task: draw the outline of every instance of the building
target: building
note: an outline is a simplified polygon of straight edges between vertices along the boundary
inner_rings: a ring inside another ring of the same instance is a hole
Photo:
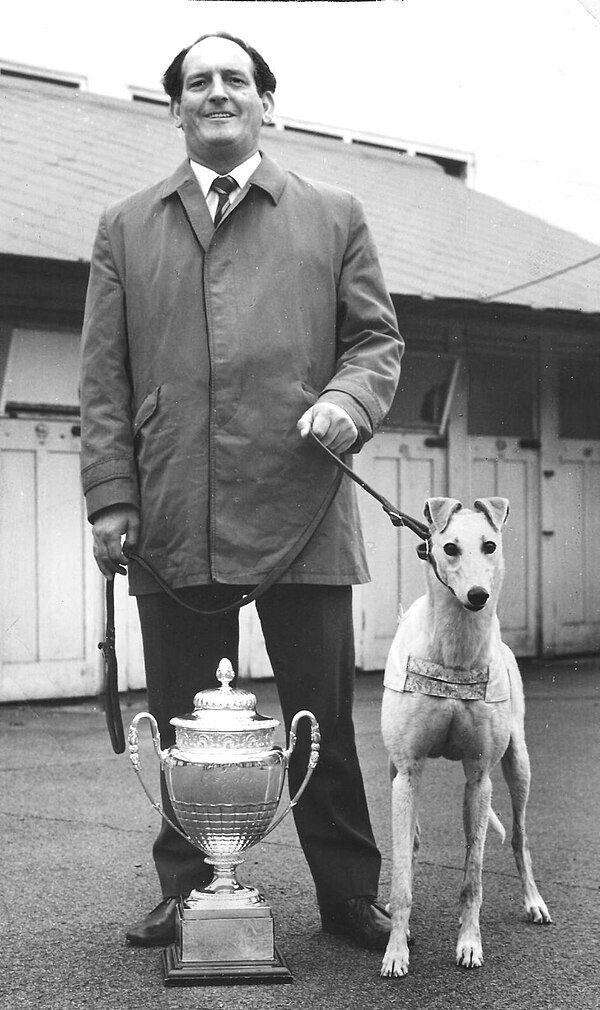
[[[404,511],[420,517],[426,497],[447,493],[469,505],[477,497],[499,493],[511,499],[511,520],[506,533],[507,579],[500,612],[506,639],[520,655],[539,656],[597,651],[600,639],[600,518],[597,499],[600,488],[600,248],[470,189],[471,159],[459,153],[392,143],[384,138],[321,135],[289,123],[264,131],[264,150],[289,169],[353,190],[364,204],[407,346],[400,392],[381,431],[355,461],[357,471]],[[97,691],[103,614],[102,581],[94,565],[79,486],[78,351],[90,252],[102,206],[171,172],[185,154],[163,102],[117,100],[87,93],[78,79],[0,64],[0,90],[3,108],[0,155],[0,700],[87,695]],[[379,507],[360,492],[373,583],[356,591],[357,659],[363,670],[381,669],[394,631],[399,605],[407,606],[423,589],[413,534],[393,529]],[[135,613],[119,579],[118,647],[123,688],[144,685]],[[244,613],[245,641],[240,672],[263,674],[266,662],[253,615]]]

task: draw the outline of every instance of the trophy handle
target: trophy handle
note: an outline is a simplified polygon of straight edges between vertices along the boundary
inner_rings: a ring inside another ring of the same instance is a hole
[[[319,725],[313,713],[307,710],[303,710],[295,714],[290,728],[288,748],[283,753],[286,769],[289,765],[289,760],[295,748],[297,736],[296,732],[299,721],[303,718],[309,718],[311,725],[311,745],[309,759],[305,776],[297,792],[284,811],[276,817],[262,837],[264,838],[274,830],[295,806],[304,792],[318,762],[320,747],[320,734]]]
[[[160,734],[155,717],[151,713],[143,712],[135,716],[129,728],[128,739],[129,754],[132,765],[137,775],[142,787],[152,806],[174,830],[189,842],[193,844],[191,838],[167,816],[162,807],[153,797],[146,785],[142,776],[137,727],[143,719],[147,719],[151,725],[153,745],[162,767],[165,759],[168,755],[168,751],[161,750]]]

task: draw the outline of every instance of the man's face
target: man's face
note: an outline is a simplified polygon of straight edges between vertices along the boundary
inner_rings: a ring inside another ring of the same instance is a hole
[[[258,150],[261,124],[270,120],[274,105],[272,95],[268,92],[259,97],[254,78],[254,67],[251,57],[238,45],[226,39],[211,37],[195,45],[188,53],[182,66],[182,92],[180,100],[172,100],[171,109],[176,125],[184,131],[188,157],[221,173],[232,169]]]

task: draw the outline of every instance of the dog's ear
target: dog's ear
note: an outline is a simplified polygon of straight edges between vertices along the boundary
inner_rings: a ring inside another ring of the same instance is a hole
[[[499,531],[508,518],[509,512],[509,502],[506,498],[498,497],[477,499],[474,504],[475,509],[484,513],[495,530]]]
[[[457,500],[452,498],[438,497],[427,499],[425,504],[424,513],[431,525],[439,532],[443,532],[448,524],[453,514],[461,509],[463,505]]]

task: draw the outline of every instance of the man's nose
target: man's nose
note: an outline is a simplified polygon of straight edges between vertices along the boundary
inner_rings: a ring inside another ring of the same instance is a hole
[[[226,99],[228,96],[224,81],[220,75],[216,75],[212,78],[209,96],[211,100],[220,101]]]

